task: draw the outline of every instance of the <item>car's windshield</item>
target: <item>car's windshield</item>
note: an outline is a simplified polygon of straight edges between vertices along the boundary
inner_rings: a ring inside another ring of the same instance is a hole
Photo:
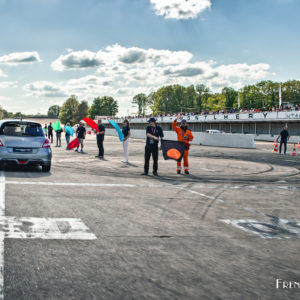
[[[17,122],[7,122],[3,124],[2,125],[0,129],[0,135],[15,136],[27,136],[29,137],[44,136],[44,133],[42,129],[41,125],[33,123],[21,122],[23,123]]]

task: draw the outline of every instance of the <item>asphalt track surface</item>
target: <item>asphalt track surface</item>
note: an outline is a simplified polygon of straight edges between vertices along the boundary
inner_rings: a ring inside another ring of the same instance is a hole
[[[97,151],[94,135],[86,140],[85,155],[53,147],[53,166],[50,174],[42,173],[39,168],[5,168],[2,175],[5,182],[5,208],[4,215],[19,218],[79,218],[96,239],[44,239],[27,236],[23,238],[4,238],[4,299],[188,299],[300,299],[300,289],[276,289],[276,279],[300,282],[300,222],[300,157],[274,155],[271,143],[259,143],[256,150],[192,146],[190,153],[191,175],[176,175],[175,161],[163,161],[160,153],[159,178],[139,176],[143,170],[144,141],[132,140],[130,144],[130,165],[122,164],[123,155],[121,143],[114,137],[105,137],[105,161],[95,158]],[[279,225],[288,222],[296,230],[290,231]],[[22,232],[30,231],[23,222]],[[234,226],[234,220],[246,220],[237,222],[241,226]],[[258,223],[253,230],[253,221]]]

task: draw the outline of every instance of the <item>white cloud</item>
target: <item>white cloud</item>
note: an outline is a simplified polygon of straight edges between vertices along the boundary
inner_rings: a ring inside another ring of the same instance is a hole
[[[59,71],[75,69],[83,69],[97,67],[104,63],[102,61],[97,55],[98,54],[87,50],[79,51],[74,51],[70,49],[69,48],[69,53],[65,55],[62,55],[51,64],[52,68]]]
[[[23,88],[27,93],[28,96],[45,97],[66,97],[67,95],[64,90],[62,85],[60,84],[55,83],[47,81],[36,81],[38,82],[33,82],[25,85]]]
[[[90,75],[76,79],[72,79],[64,81],[59,82],[43,81],[38,81],[27,84],[22,88],[26,91],[27,96],[46,97],[57,97],[57,98],[70,96],[70,95],[74,94],[84,98],[91,98],[100,94],[111,92],[111,88],[110,86],[112,83],[109,78],[104,78]]]
[[[162,16],[163,16],[167,19],[186,19],[195,18],[202,12],[207,9],[211,6],[211,0],[150,0],[151,4],[152,4],[156,14]]]
[[[0,77],[7,77],[7,76],[0,68]]]
[[[216,71],[219,73],[221,78],[232,80],[238,80],[242,78],[243,79],[247,81],[259,80],[264,78],[268,75],[268,71],[271,67],[267,64],[260,63],[260,64],[249,65],[245,63],[242,64],[238,64],[222,65],[216,68]]]
[[[41,60],[39,56],[38,52],[34,51],[32,52],[17,52],[8,54],[0,57],[0,64],[13,65],[25,64],[37,62],[40,62]]]
[[[0,81],[0,88],[13,88],[11,87],[16,88],[17,86],[17,82],[15,81]]]
[[[134,66],[152,66],[175,65],[181,63],[187,63],[192,59],[193,55],[186,51],[175,51],[151,49],[145,49],[134,47],[126,48],[119,45],[115,44],[97,52],[92,52],[87,50],[77,51],[69,50],[68,54],[62,55],[51,64],[52,68],[59,71],[68,70],[93,68],[98,67],[100,71],[106,67],[120,67],[121,65],[133,67]]]
[[[146,49],[135,47],[126,48],[119,45],[113,45],[94,53],[88,50],[78,51],[69,50],[67,54],[61,56],[52,63],[52,68],[59,71],[70,70],[80,70],[94,67],[93,75],[57,82],[39,81],[28,84],[23,87],[26,92],[27,96],[43,97],[47,98],[52,97],[62,98],[75,94],[81,99],[91,100],[97,96],[111,95],[118,100],[123,111],[131,107],[129,103],[135,94],[142,93],[148,94],[165,85],[178,84],[186,85],[197,84],[204,84],[214,91],[220,91],[224,86],[238,88],[265,78],[270,75],[270,66],[264,63],[252,64],[244,63],[221,65],[213,61],[203,61],[194,59],[193,54],[187,51],[177,51],[153,49]]]

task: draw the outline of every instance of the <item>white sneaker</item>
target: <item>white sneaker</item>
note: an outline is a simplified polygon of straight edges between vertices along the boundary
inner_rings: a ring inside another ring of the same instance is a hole
[[[128,160],[122,160],[123,163],[128,163]]]

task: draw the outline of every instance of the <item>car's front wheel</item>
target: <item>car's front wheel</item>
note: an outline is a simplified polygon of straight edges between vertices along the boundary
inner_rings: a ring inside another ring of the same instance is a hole
[[[42,165],[42,172],[50,172],[51,168],[51,164],[46,164],[48,165]]]

